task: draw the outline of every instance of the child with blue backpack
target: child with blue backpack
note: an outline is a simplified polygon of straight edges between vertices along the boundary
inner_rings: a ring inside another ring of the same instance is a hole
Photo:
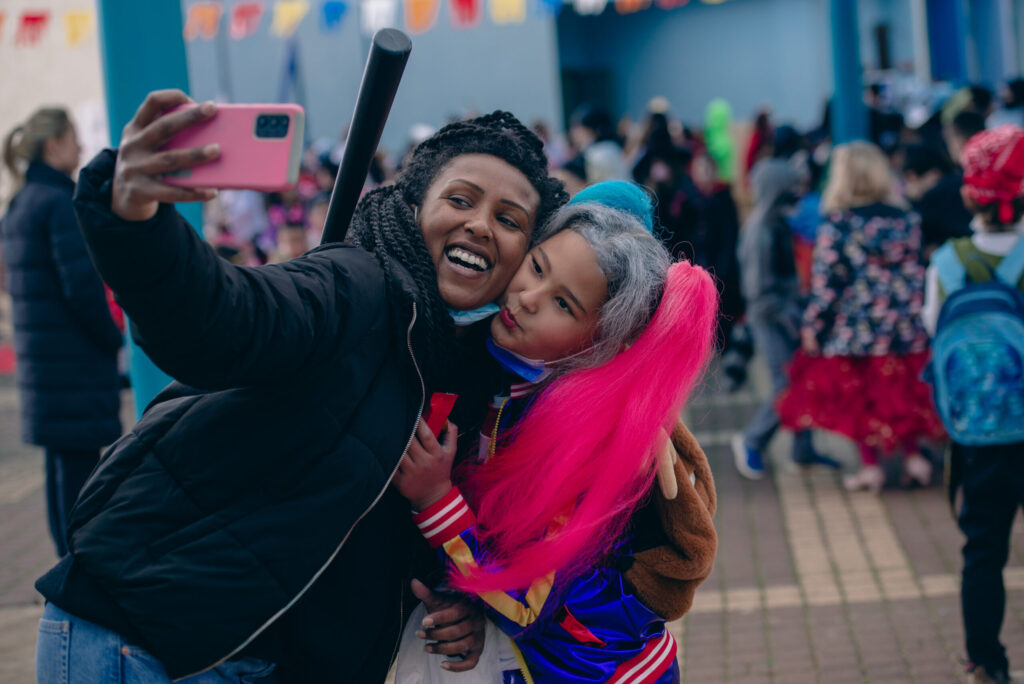
[[[1009,663],[999,638],[1006,602],[1002,573],[1008,557],[1012,524],[1024,499],[1024,293],[1024,129],[1006,125],[976,134],[966,144],[961,159],[964,170],[962,196],[973,215],[972,236],[949,240],[934,254],[927,276],[923,322],[933,337],[933,357],[927,375],[934,386],[936,405],[953,441],[951,496],[959,486],[963,492],[958,524],[966,537],[961,595],[970,682],[1010,682]]]

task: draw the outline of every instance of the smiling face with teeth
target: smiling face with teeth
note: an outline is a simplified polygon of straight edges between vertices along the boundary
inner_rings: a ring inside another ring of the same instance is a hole
[[[419,223],[429,252],[436,268],[440,292],[447,305],[458,310],[472,310],[498,298],[523,260],[533,231],[540,200],[539,194],[524,174],[500,158],[485,154],[466,154],[454,158],[440,171],[425,193],[418,211]]]

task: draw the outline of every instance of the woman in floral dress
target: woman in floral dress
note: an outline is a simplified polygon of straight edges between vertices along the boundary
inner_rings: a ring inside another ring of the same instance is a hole
[[[835,148],[829,181],[822,200],[826,218],[818,233],[814,251],[810,298],[804,313],[801,335],[802,345],[791,366],[791,388],[780,397],[779,410],[783,424],[793,429],[821,428],[847,436],[858,445],[863,467],[858,473],[845,477],[846,488],[879,491],[886,480],[878,459],[901,451],[905,481],[929,484],[932,464],[920,454],[921,440],[941,439],[945,433],[933,406],[930,390],[919,378],[928,358],[928,337],[920,321],[926,270],[919,220],[900,206],[893,177],[883,153],[874,145],[857,142]]]

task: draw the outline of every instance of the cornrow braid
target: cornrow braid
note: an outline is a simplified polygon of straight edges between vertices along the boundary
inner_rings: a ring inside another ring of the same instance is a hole
[[[484,116],[449,124],[418,146],[394,185],[374,190],[363,197],[356,208],[347,239],[377,256],[388,277],[389,296],[400,296],[394,276],[394,262],[400,263],[411,275],[417,287],[418,320],[413,332],[414,351],[430,392],[441,382],[454,362],[454,325],[438,289],[436,271],[412,207],[422,205],[426,191],[451,160],[464,154],[487,154],[501,159],[521,172],[538,192],[540,200],[534,226],[541,227],[552,213],[569,200],[561,182],[549,176],[542,141],[513,115],[502,110]]]
[[[411,275],[416,286],[417,322],[412,331],[413,346],[419,368],[430,391],[438,385],[452,367],[455,344],[455,327],[438,287],[436,271],[421,233],[417,227],[413,210],[403,199],[395,186],[386,186],[368,193],[360,200],[350,226],[348,241],[374,254],[379,259],[386,276],[389,299],[398,303],[403,297],[395,274],[394,261],[400,263]]]

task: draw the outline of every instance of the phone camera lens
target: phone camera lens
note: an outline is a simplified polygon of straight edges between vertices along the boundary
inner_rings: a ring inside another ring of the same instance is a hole
[[[270,114],[264,114],[258,116],[256,120],[256,128],[255,133],[258,138],[283,138],[287,136],[290,121],[290,117],[285,114],[274,115]]]

